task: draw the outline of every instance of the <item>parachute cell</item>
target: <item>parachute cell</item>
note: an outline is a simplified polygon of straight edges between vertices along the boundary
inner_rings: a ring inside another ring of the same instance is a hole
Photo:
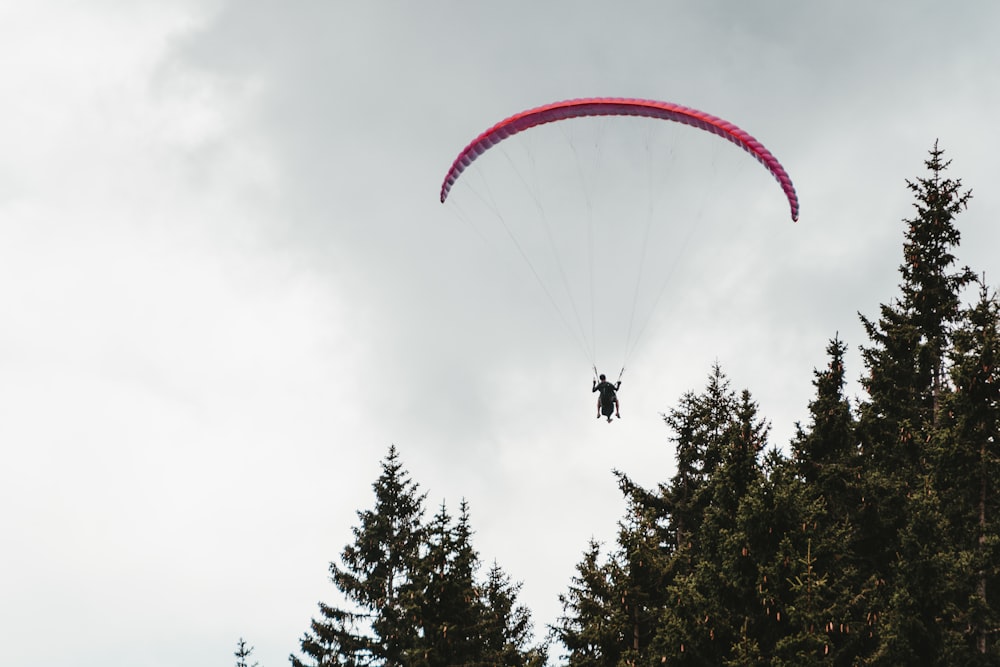
[[[672,121],[692,126],[717,135],[741,147],[763,165],[777,180],[788,200],[793,221],[798,219],[799,205],[795,189],[788,175],[780,163],[758,140],[732,123],[698,110],[667,102],[621,98],[583,98],[549,104],[522,112],[503,120],[481,134],[459,153],[445,177],[440,192],[440,202],[445,202],[451,189],[461,174],[478,157],[491,147],[516,134],[542,124],[583,116],[640,116]]]

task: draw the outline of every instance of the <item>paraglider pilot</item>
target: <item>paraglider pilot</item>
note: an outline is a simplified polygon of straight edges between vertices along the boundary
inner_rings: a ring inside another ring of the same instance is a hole
[[[605,375],[602,373],[599,377],[600,381],[594,380],[592,386],[592,392],[600,392],[597,407],[598,409],[597,418],[600,419],[602,415],[606,416],[608,423],[612,421],[611,415],[613,414],[620,419],[619,404],[616,391],[620,388],[621,384],[620,380],[615,384],[608,382]]]

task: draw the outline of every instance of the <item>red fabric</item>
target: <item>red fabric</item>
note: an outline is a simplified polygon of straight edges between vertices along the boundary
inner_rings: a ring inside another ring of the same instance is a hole
[[[448,172],[441,187],[440,199],[442,204],[460,175],[475,159],[492,146],[513,135],[541,124],[577,117],[610,115],[651,117],[683,123],[718,135],[741,147],[761,163],[776,178],[788,200],[793,221],[798,219],[799,207],[797,196],[790,178],[776,158],[756,139],[732,123],[700,111],[668,102],[621,98],[584,98],[553,103],[522,112],[503,120],[481,134],[459,153]]]

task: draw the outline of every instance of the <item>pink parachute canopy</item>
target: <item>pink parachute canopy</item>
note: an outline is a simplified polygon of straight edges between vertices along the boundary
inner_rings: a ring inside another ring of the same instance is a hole
[[[641,116],[673,121],[693,126],[720,136],[741,147],[761,163],[776,178],[788,200],[793,221],[798,220],[799,206],[794,187],[786,171],[773,155],[756,139],[732,123],[700,111],[668,102],[621,98],[584,98],[548,104],[516,114],[498,123],[481,134],[459,153],[445,177],[441,188],[440,199],[442,203],[447,199],[450,190],[462,172],[481,154],[504,139],[541,124],[572,118],[588,116]]]

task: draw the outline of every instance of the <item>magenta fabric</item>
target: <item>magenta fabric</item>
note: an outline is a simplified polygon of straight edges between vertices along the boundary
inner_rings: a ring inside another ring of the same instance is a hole
[[[732,123],[700,111],[668,102],[622,98],[583,98],[553,103],[519,113],[496,124],[475,138],[457,157],[446,175],[441,188],[440,199],[442,203],[447,199],[450,190],[462,172],[478,157],[488,149],[508,137],[541,124],[583,116],[641,116],[673,121],[696,127],[720,136],[741,147],[761,163],[777,180],[788,200],[793,221],[798,219],[799,205],[795,189],[787,173],[775,157],[756,139]]]

